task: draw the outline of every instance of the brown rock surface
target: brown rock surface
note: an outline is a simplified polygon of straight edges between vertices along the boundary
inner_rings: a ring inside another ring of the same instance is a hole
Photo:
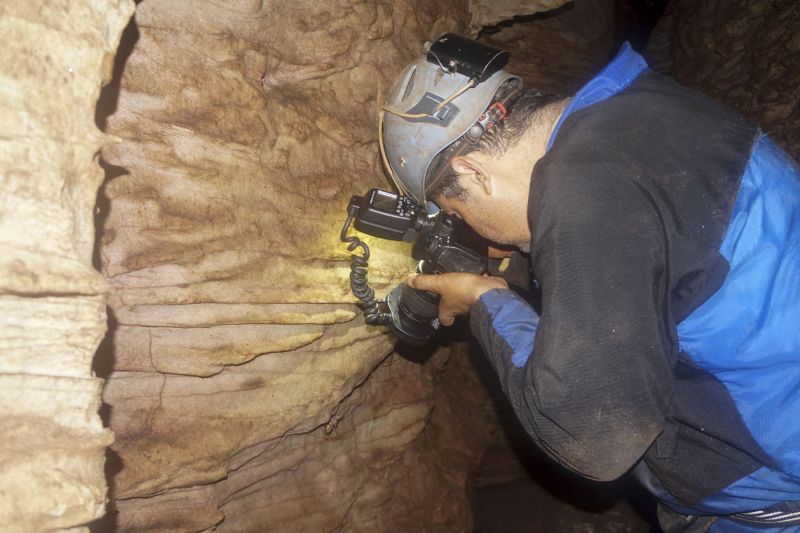
[[[4,439],[0,454],[0,522],[4,531],[45,531],[74,528],[103,515],[107,487],[103,474],[104,449],[111,442],[111,433],[103,427],[98,412],[101,382],[91,372],[93,354],[106,329],[105,301],[106,283],[91,266],[94,231],[93,212],[97,190],[103,176],[95,155],[108,140],[94,125],[94,109],[103,79],[108,77],[121,32],[133,10],[133,2],[122,0],[75,2],[64,0],[10,1],[0,3],[0,62],[3,74],[0,81],[0,248],[0,433]]]
[[[121,141],[102,150],[108,172],[100,201],[98,261],[106,280],[91,268],[95,195],[102,176],[94,157],[108,141],[92,123],[101,80],[109,77],[120,34],[134,6],[128,0],[10,2],[0,5],[3,77],[0,81],[0,237],[4,252],[0,258],[0,419],[5,443],[0,455],[0,519],[7,530],[71,529],[101,516],[104,506],[103,449],[112,440],[97,416],[101,381],[91,374],[92,355],[104,332],[106,293],[110,286],[110,332],[96,362],[110,378],[103,394],[115,440],[109,471],[116,511],[96,527],[138,531],[196,531],[212,528],[241,531],[465,531],[472,524],[464,487],[488,438],[492,416],[463,344],[439,349],[423,367],[400,358],[384,330],[365,326],[346,284],[349,256],[336,240],[348,196],[386,183],[375,154],[375,107],[398,69],[418,52],[422,43],[443,31],[474,31],[501,22],[502,32],[484,31],[484,38],[513,52],[512,68],[538,87],[569,93],[604,64],[613,50],[612,0],[586,0],[562,7],[558,16],[517,17],[511,26],[502,20],[562,5],[564,0],[500,1],[468,0],[424,1],[142,0],[118,62],[118,96],[113,90],[98,118]],[[798,156],[800,142],[797,124],[797,4],[786,0],[767,2],[673,0],[649,50],[655,66],[743,110]],[[370,277],[381,294],[412,269],[407,246],[368,239],[374,250]]]
[[[349,195],[387,184],[377,159],[375,107],[398,70],[420,51],[423,42],[447,30],[464,31],[470,19],[466,0],[439,2],[372,2],[144,0],[137,8],[113,114],[107,117],[107,130],[123,141],[102,151],[112,172],[104,187],[100,260],[111,289],[112,333],[101,356],[113,371],[105,389],[118,462],[111,482],[117,512],[102,525],[137,531],[218,529],[241,531],[466,531],[472,522],[465,487],[489,435],[487,399],[461,348],[441,350],[422,367],[393,355],[393,341],[382,329],[365,326],[348,288],[349,256],[337,239]],[[413,268],[407,245],[367,239],[373,249],[369,277],[380,294],[398,282]]]
[[[800,3],[793,0],[754,1],[742,0],[711,0],[700,2],[689,0],[671,0],[648,44],[648,58],[654,67],[672,76],[682,83],[700,90],[734,107],[756,123],[796,158],[800,158],[800,27]]]
[[[517,16],[524,16],[536,13],[549,11],[560,7],[571,2],[573,0],[469,0],[469,10],[471,15],[469,28],[473,34],[477,34],[483,27],[495,25],[512,19]]]
[[[102,451],[112,438],[96,416],[101,382],[91,374],[92,355],[106,328],[105,296],[110,286],[110,331],[94,365],[109,380],[102,396],[116,440],[108,467],[116,509],[96,529],[197,531],[212,527],[231,530],[464,531],[471,525],[465,487],[488,436],[491,413],[462,345],[440,349],[424,367],[394,355],[394,342],[383,330],[365,326],[347,286],[348,256],[337,240],[345,203],[352,193],[387,185],[375,155],[375,106],[396,72],[431,38],[445,30],[461,31],[565,3],[561,0],[530,2],[368,2],[156,0],[140,1],[116,65],[117,78],[96,118],[119,142],[111,146],[93,123],[101,79],[110,77],[119,37],[134,5],[124,1],[56,2],[5,2],[0,10],[4,37],[0,158],[2,173],[0,233],[5,252],[0,260],[0,344],[4,349],[0,378],[0,422],[4,429],[2,517],[7,528],[31,530],[71,528],[101,516],[105,497]],[[413,267],[406,246],[367,239],[374,248],[370,276],[379,293],[394,285]],[[100,237],[95,258],[106,279],[91,269],[95,194],[102,175],[94,157],[103,145],[107,174],[96,215]]]
[[[520,17],[511,24],[504,24],[484,30],[480,39],[509,51],[511,55],[508,69],[522,77],[528,86],[566,96],[571,95],[608,62],[616,50],[617,45],[615,31],[615,0],[581,0],[567,4],[553,12],[537,13],[529,17]]]
[[[465,496],[468,475],[486,439],[481,427],[487,417],[485,399],[479,394],[465,402],[460,394],[447,398],[447,391],[479,387],[462,351],[450,360],[447,373],[421,372],[418,366],[394,355],[378,367],[338,405],[335,415],[323,425],[309,428],[295,428],[275,438],[264,440],[231,456],[225,478],[213,483],[151,496],[117,501],[120,530],[198,530],[220,522],[218,528],[223,531],[462,531],[470,530],[470,511]],[[427,368],[441,370],[449,354],[440,351]],[[469,414],[476,425],[468,429],[462,424],[454,427],[453,418]],[[206,423],[201,420],[197,425],[205,429]]]

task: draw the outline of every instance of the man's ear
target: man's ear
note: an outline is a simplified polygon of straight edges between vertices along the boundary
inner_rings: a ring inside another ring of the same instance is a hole
[[[488,168],[480,159],[475,157],[471,154],[455,157],[451,162],[451,166],[454,172],[463,180],[478,188],[488,195],[492,195],[492,178]]]

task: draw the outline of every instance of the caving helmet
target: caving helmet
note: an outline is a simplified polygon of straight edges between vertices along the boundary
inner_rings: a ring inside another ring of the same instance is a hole
[[[427,194],[449,173],[449,161],[455,156],[469,151],[469,147],[506,115],[506,106],[522,89],[522,80],[502,70],[509,58],[507,52],[453,33],[446,33],[426,45],[424,54],[407,66],[391,88],[380,114],[379,140],[384,166],[402,193],[411,197],[424,207],[429,199]]]

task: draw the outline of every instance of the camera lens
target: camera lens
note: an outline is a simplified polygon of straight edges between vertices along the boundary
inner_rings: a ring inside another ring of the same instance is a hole
[[[392,317],[389,327],[396,336],[409,344],[420,345],[426,344],[436,332],[439,326],[438,319],[438,310],[439,296],[434,293],[414,289],[405,284],[401,284],[387,295],[387,301]]]
[[[438,317],[438,311],[439,297],[437,294],[412,288],[405,284],[401,291],[399,303],[400,309],[412,320],[422,323],[429,324],[431,320]]]

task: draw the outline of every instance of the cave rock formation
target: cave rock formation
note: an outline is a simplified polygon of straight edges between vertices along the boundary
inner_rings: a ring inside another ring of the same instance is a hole
[[[473,18],[466,0],[382,2],[143,0],[120,50],[119,76],[102,118],[108,132],[122,141],[102,151],[110,175],[103,188],[99,218],[99,261],[108,283],[112,332],[100,352],[110,371],[103,396],[115,438],[109,463],[113,511],[107,521],[121,530],[202,530],[216,525],[222,531],[464,531],[471,527],[466,485],[489,436],[491,412],[463,347],[443,348],[423,367],[393,355],[394,341],[382,328],[366,327],[348,287],[349,253],[337,239],[350,195],[386,185],[375,146],[377,106],[398,71],[420,51],[424,42],[444,31],[464,31],[494,16],[485,6]],[[414,269],[407,245],[371,239],[370,279],[380,295]],[[502,16],[512,16],[521,6],[508,4]]]
[[[97,151],[111,140],[94,125],[95,106],[103,80],[110,79],[115,49],[134,7],[132,0],[49,1],[7,0],[0,3],[0,66],[0,125],[0,342],[0,493],[0,523],[5,531],[48,531],[71,528],[103,516],[107,486],[103,471],[104,451],[113,438],[98,416],[102,381],[91,374],[93,356],[106,330],[106,282],[92,267],[95,196],[104,174],[97,164]]]
[[[0,80],[0,239],[4,248],[0,261],[0,418],[5,442],[0,454],[0,518],[7,529],[23,531],[78,528],[94,520],[95,530],[146,531],[466,531],[472,525],[466,487],[496,422],[465,342],[430,350],[428,363],[420,366],[397,355],[393,339],[382,328],[366,327],[347,285],[350,255],[337,239],[349,195],[388,185],[380,167],[375,140],[377,107],[396,73],[432,38],[445,30],[470,33],[512,51],[512,68],[538,87],[569,94],[607,60],[614,43],[614,0],[582,0],[554,17],[512,18],[562,6],[563,0],[516,1],[204,0],[7,0],[0,4],[3,76]],[[798,156],[798,6],[789,0],[765,2],[672,0],[653,35],[647,54],[655,67],[740,109]],[[396,284],[414,267],[405,245],[371,239],[370,279],[380,295]]]

